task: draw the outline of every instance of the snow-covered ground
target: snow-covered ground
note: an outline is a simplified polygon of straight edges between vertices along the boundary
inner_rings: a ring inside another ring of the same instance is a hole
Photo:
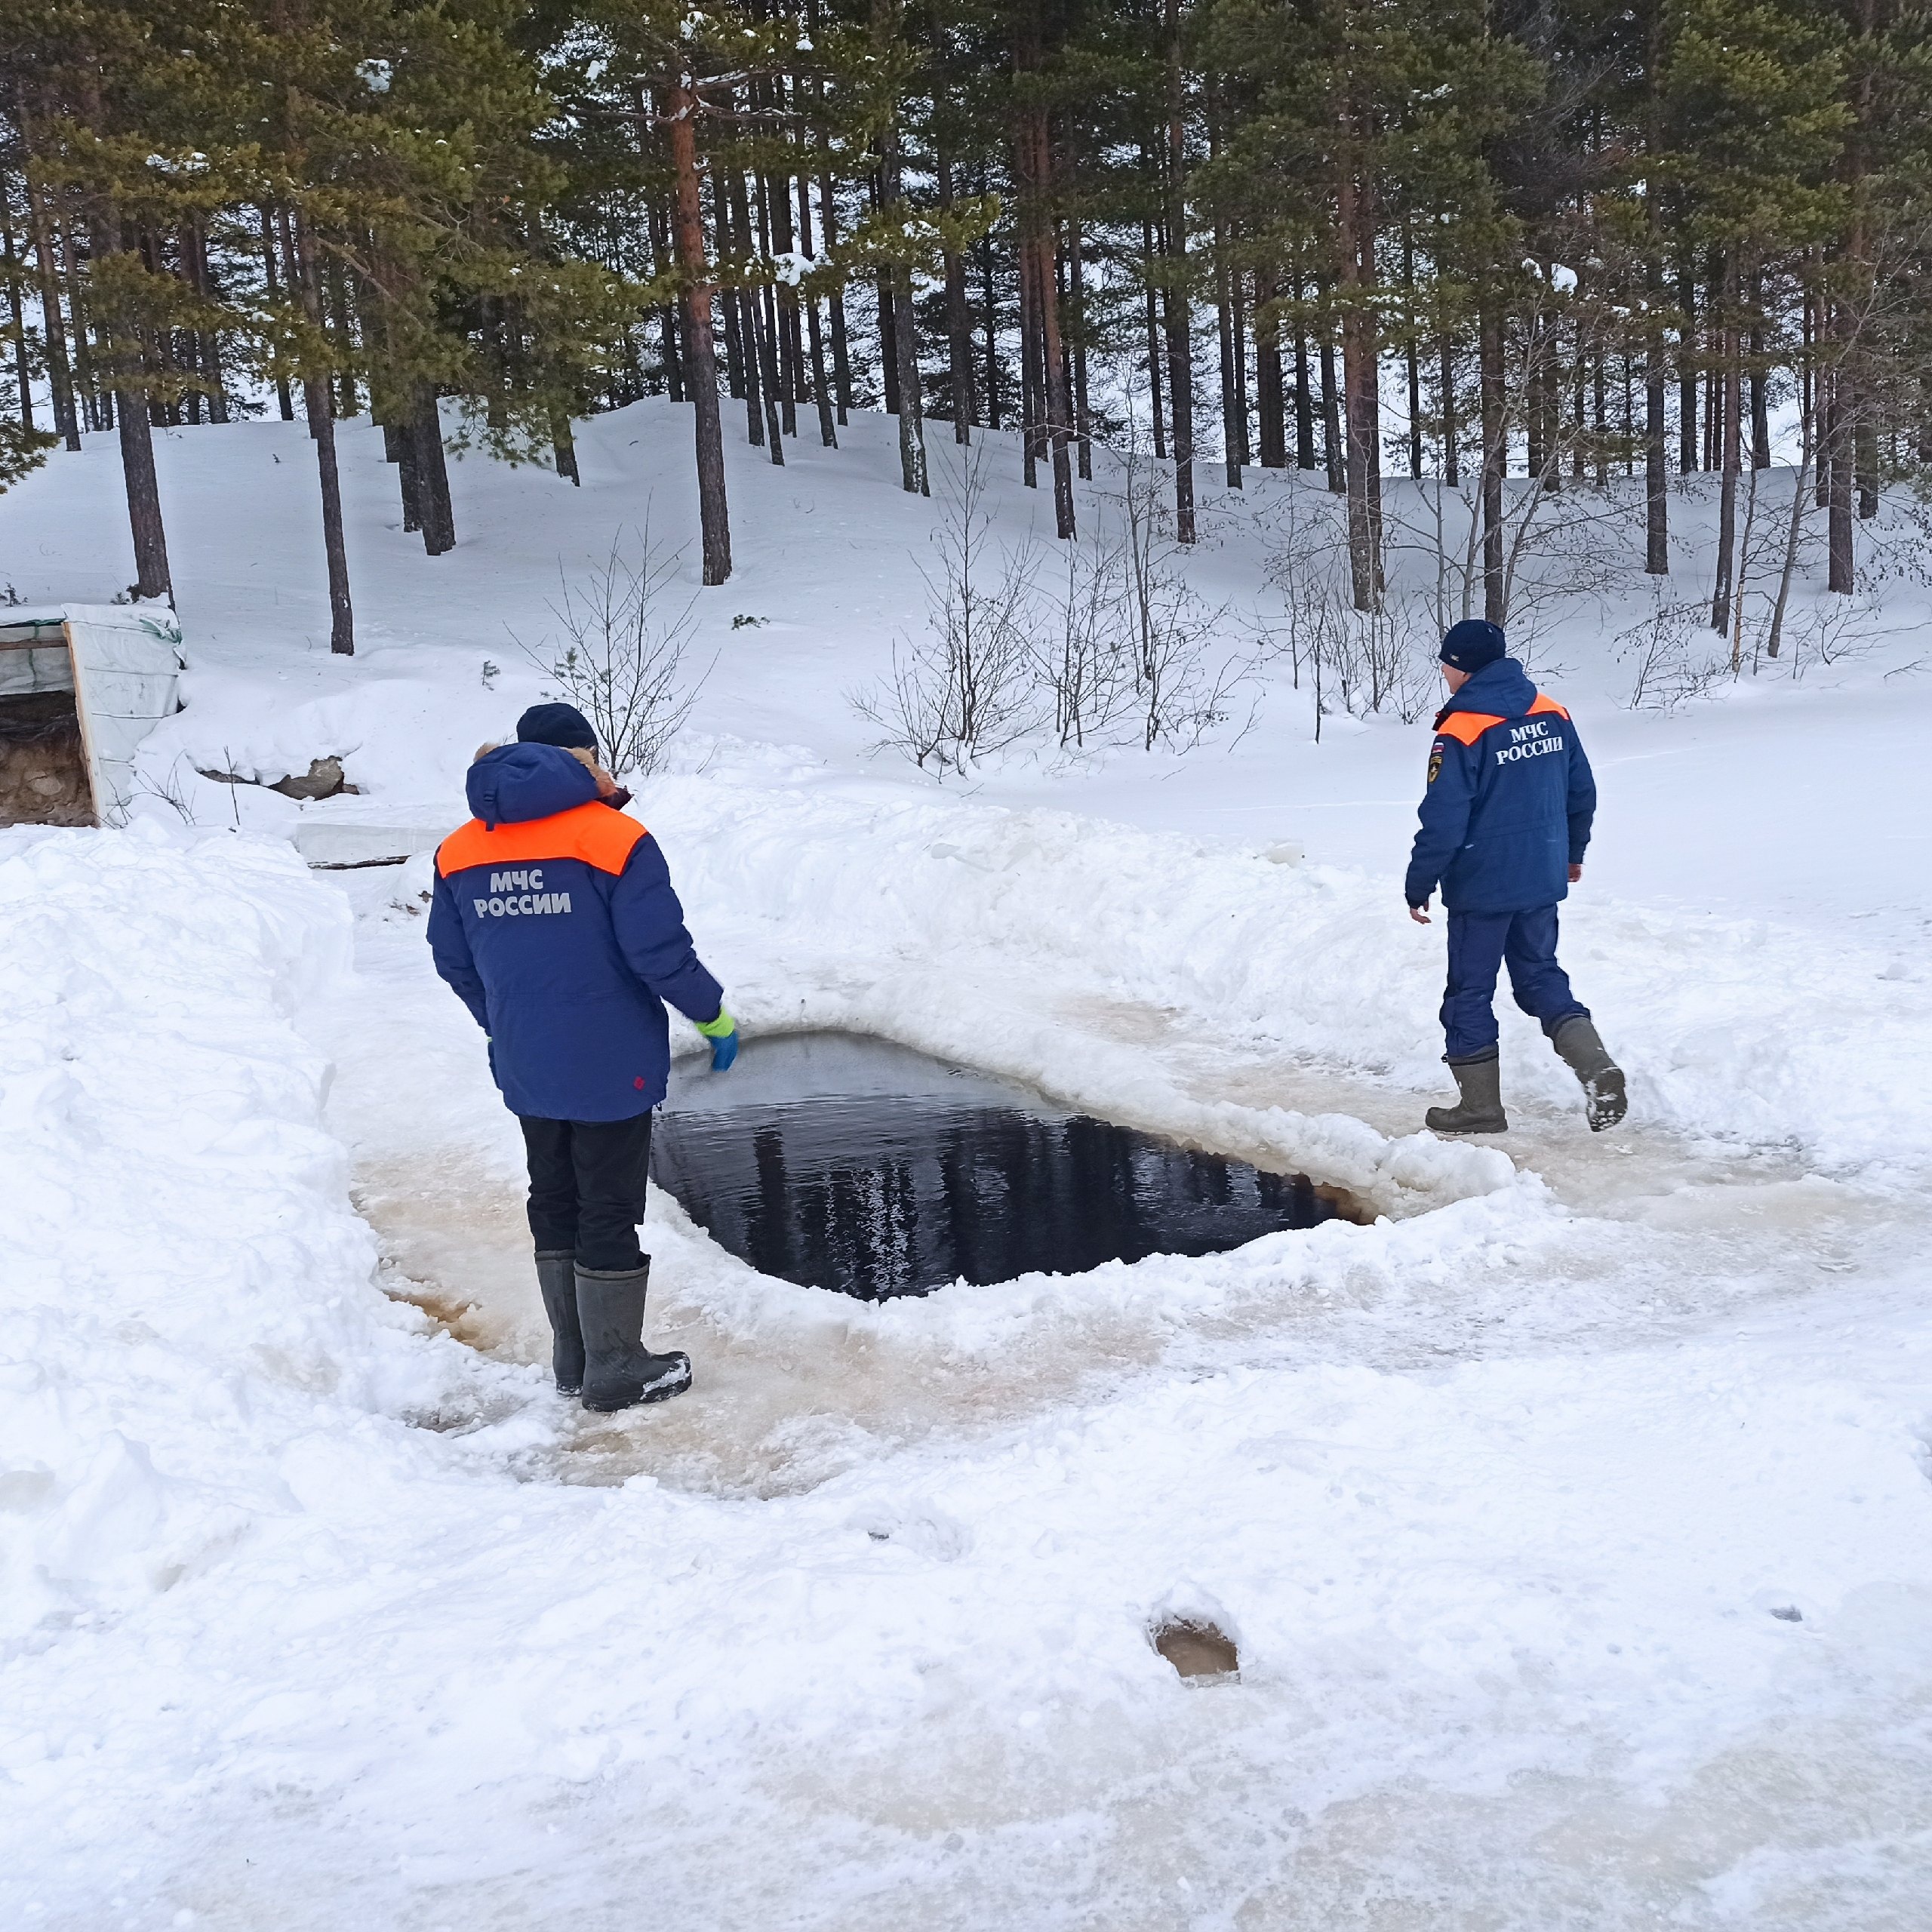
[[[1619,708],[1630,678],[1608,645],[1638,608],[1574,612],[1543,650],[1592,747],[1605,802],[1565,957],[1632,1078],[1626,1129],[1592,1140],[1568,1078],[1521,1016],[1505,1017],[1509,1150],[1441,1145],[1414,1129],[1438,1097],[1440,933],[1410,924],[1398,890],[1427,726],[1327,719],[1273,674],[1247,735],[1182,757],[1010,758],[943,789],[881,757],[846,698],[921,621],[931,506],[901,494],[883,420],[774,468],[734,452],[737,576],[699,600],[700,662],[718,659],[671,770],[641,789],[704,950],[747,1027],[853,1026],[1021,1077],[1104,1112],[1349,1186],[1383,1214],[1242,1248],[868,1306],[757,1275],[654,1198],[654,1334],[694,1354],[697,1389],[663,1410],[592,1420],[549,1392],[517,1189],[519,1142],[420,938],[428,845],[461,816],[462,768],[534,696],[555,586],[637,524],[689,540],[684,418],[648,404],[586,426],[581,492],[537,471],[457,465],[458,550],[434,561],[400,531],[374,432],[343,431],[361,654],[329,658],[309,451],[298,425],[259,424],[161,438],[189,702],[147,748],[148,793],[124,832],[0,832],[0,1923],[48,1926],[840,1927],[1845,1928],[1916,1927],[1932,1903],[1932,1327],[1924,1298],[1932,1109],[1924,608],[1907,577],[1887,586],[1873,649],[1657,717]],[[130,574],[111,438],[0,500],[0,576],[29,600],[103,601]],[[1248,605],[1291,479],[1254,475],[1241,500],[1210,489],[1202,588]],[[1164,1612],[1209,1614],[1240,1642],[1238,1684],[1186,1687],[1147,1641]],[[339,754],[361,794],[303,807],[195,768],[275,777]],[[998,438],[1000,527],[1038,515]],[[405,866],[318,872],[302,860],[408,851]]]

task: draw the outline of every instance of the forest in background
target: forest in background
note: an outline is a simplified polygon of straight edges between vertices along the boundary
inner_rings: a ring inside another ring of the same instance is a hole
[[[1740,649],[1743,552],[1770,542],[1770,653],[1814,525],[1833,592],[1859,587],[1859,525],[1887,487],[1932,469],[1932,36],[1918,0],[888,0],[677,6],[645,0],[278,0],[0,1],[1,487],[90,430],[118,436],[140,595],[172,594],[154,429],[300,411],[314,440],[335,651],[353,650],[353,606],[334,446],[337,422],[365,415],[380,426],[406,525],[437,556],[457,538],[445,458],[451,440],[576,478],[573,421],[654,394],[689,405],[706,583],[731,574],[724,438],[742,436],[778,464],[799,435],[832,445],[854,410],[895,416],[903,488],[928,491],[928,440],[1003,428],[1068,539],[1097,442],[1148,457],[1174,544],[1194,543],[1199,472],[1238,490],[1251,466],[1311,471],[1335,497],[1334,543],[1347,605],[1377,614],[1387,589],[1385,478],[1431,478],[1467,511],[1459,610],[1509,620],[1519,557],[1552,504],[1608,492],[1641,516],[1646,570],[1670,573],[1673,475],[1712,473],[1708,624]],[[1792,477],[1771,517],[1754,487],[1775,442]]]

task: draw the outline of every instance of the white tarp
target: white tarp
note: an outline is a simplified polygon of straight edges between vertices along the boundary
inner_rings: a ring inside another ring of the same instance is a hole
[[[31,649],[0,651],[0,698],[49,690],[74,690],[97,818],[103,825],[122,823],[133,794],[134,758],[140,743],[160,721],[178,709],[178,680],[183,665],[179,623],[171,610],[156,601],[125,605],[69,605],[57,610],[0,611],[0,635],[32,642]]]

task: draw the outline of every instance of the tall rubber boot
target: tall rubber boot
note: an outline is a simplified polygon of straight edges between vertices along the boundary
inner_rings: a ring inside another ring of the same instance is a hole
[[[658,1355],[644,1348],[641,1340],[651,1262],[647,1256],[641,1267],[635,1271],[595,1271],[578,1266],[575,1272],[577,1298],[586,1357],[581,1396],[586,1409],[608,1413],[675,1396],[691,1387],[690,1358],[681,1351]]]
[[[574,1396],[580,1392],[584,1373],[585,1350],[577,1305],[574,1253],[569,1251],[537,1251],[534,1258],[542,1299],[553,1336],[552,1366],[556,1388],[560,1394]]]
[[[1424,1116],[1427,1128],[1441,1134],[1500,1134],[1507,1131],[1508,1124],[1500,1094],[1500,1055],[1494,1052],[1484,1059],[1447,1063],[1457,1084],[1460,1097],[1459,1105],[1451,1108],[1430,1108]]]
[[[1588,1124],[1593,1132],[1600,1132],[1620,1122],[1628,1111],[1625,1075],[1606,1051],[1592,1019],[1579,1014],[1561,1022],[1550,1036],[1555,1051],[1575,1073],[1585,1092]]]

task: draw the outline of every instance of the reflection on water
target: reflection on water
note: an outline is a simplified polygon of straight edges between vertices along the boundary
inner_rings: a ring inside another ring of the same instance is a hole
[[[720,1244],[764,1273],[871,1300],[925,1291],[959,1280],[989,1284],[1035,1271],[1069,1273],[1161,1252],[1196,1255],[1231,1248],[1269,1232],[1310,1226],[1346,1211],[1304,1177],[1276,1175],[1091,1117],[1062,1112],[1026,1091],[876,1039],[821,1033],[750,1042],[729,1075],[695,1075],[682,1083],[661,1113],[653,1145],[653,1175]]]

